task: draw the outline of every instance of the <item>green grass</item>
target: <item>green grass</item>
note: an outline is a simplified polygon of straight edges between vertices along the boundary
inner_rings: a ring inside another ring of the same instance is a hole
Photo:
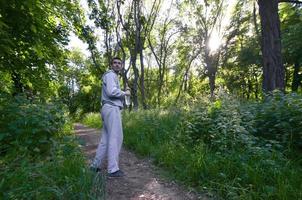
[[[90,172],[85,163],[85,158],[79,150],[77,142],[75,140],[68,138],[63,139],[65,140],[55,141],[51,150],[51,154],[46,157],[37,155],[35,158],[25,157],[21,154],[16,155],[15,153],[6,155],[4,158],[1,158],[0,171],[1,180],[0,187],[0,199],[104,199],[104,192],[103,177],[97,177],[91,172]]]
[[[100,114],[98,113],[87,113],[89,114],[85,114],[85,115],[81,121],[81,123],[82,123],[90,127],[95,128],[100,128],[102,127],[102,123]]]
[[[245,127],[241,126],[240,114],[236,107],[224,105],[219,105],[217,109],[212,107],[208,108],[198,104],[201,109],[197,110],[195,114],[192,110],[187,112],[183,111],[166,111],[158,110],[133,112],[124,116],[125,142],[126,146],[131,149],[144,156],[149,156],[153,158],[156,164],[168,170],[173,177],[181,181],[202,191],[204,190],[214,192],[218,196],[224,199],[302,199],[302,170],[300,164],[301,157],[296,160],[289,160],[282,151],[270,146],[269,141],[255,137],[247,132]]]
[[[163,110],[159,109],[127,113],[123,112],[124,138],[125,145],[142,156],[151,157],[157,165],[165,169],[174,178],[200,190],[210,192],[223,199],[278,199],[283,200],[302,199],[302,170],[301,166],[302,160],[301,154],[297,153],[294,148],[289,150],[289,141],[284,140],[278,141],[274,134],[278,130],[286,131],[285,127],[291,130],[300,130],[295,126],[299,123],[288,123],[285,118],[279,119],[282,115],[278,114],[294,108],[286,102],[292,102],[291,97],[287,97],[280,103],[276,98],[273,103],[278,105],[279,110],[272,112],[273,106],[268,102],[255,104],[247,102],[243,104],[232,98],[228,97],[213,103],[202,100],[189,108]],[[299,119],[301,115],[301,110],[295,108],[295,112],[287,113],[288,120]],[[90,120],[100,121],[99,117],[90,115]],[[275,126],[265,128],[275,122]],[[295,132],[297,138],[301,132]],[[286,126],[279,126],[279,123],[286,124]],[[296,146],[302,141],[295,141]]]
[[[67,199],[92,199],[104,199],[104,182],[103,177],[97,176],[88,170],[86,162],[82,153],[78,142],[72,132],[72,125],[67,116],[63,106],[59,104],[55,103],[44,104],[40,102],[30,102],[25,98],[19,97],[8,99],[0,102],[1,120],[0,133],[0,199]]]

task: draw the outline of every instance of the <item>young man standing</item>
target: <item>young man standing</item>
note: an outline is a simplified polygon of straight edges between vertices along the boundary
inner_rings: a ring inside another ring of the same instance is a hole
[[[130,96],[130,91],[128,87],[126,91],[121,90],[118,78],[118,74],[123,68],[121,58],[116,57],[111,60],[111,69],[104,74],[102,78],[102,104],[101,115],[103,124],[102,133],[101,139],[96,152],[96,155],[91,165],[91,169],[94,171],[99,171],[99,167],[107,154],[108,160],[108,177],[121,177],[125,175],[119,168],[119,155],[121,148],[123,140],[123,133],[122,126],[121,113],[125,96]]]

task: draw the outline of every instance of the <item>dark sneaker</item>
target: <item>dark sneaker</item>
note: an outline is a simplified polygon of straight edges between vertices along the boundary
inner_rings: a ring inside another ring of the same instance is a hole
[[[109,172],[108,177],[113,178],[119,178],[125,176],[124,172],[123,172],[120,170],[117,171],[112,173],[110,173]]]
[[[92,165],[89,169],[93,172],[101,172],[101,169],[100,168],[92,167]]]

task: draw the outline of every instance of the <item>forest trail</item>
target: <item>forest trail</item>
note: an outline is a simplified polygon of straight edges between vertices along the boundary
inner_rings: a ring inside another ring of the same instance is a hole
[[[119,178],[106,178],[105,188],[106,186],[106,200],[191,200],[200,199],[204,200],[211,199],[208,197],[188,190],[172,181],[164,180],[160,175],[158,170],[147,160],[137,158],[135,154],[122,147],[120,158],[120,167],[125,173],[125,177]],[[83,143],[83,149],[88,159],[89,160],[93,159],[100,137],[100,130],[88,128],[80,124],[75,124],[75,133]],[[107,172],[105,164],[102,167],[103,173]]]

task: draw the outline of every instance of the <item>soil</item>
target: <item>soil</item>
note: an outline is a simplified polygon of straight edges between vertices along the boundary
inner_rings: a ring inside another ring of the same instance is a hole
[[[200,194],[189,189],[180,184],[163,177],[162,175],[162,170],[156,167],[147,159],[140,159],[132,152],[124,148],[122,148],[120,156],[120,168],[125,174],[125,176],[121,178],[105,178],[106,199],[111,200],[193,200],[198,199],[207,200],[212,198],[204,194]],[[83,150],[87,157],[88,164],[93,159],[100,137],[100,130],[88,128],[80,124],[75,124],[75,134],[79,137],[82,144]],[[102,167],[102,173],[106,175],[106,162]]]

